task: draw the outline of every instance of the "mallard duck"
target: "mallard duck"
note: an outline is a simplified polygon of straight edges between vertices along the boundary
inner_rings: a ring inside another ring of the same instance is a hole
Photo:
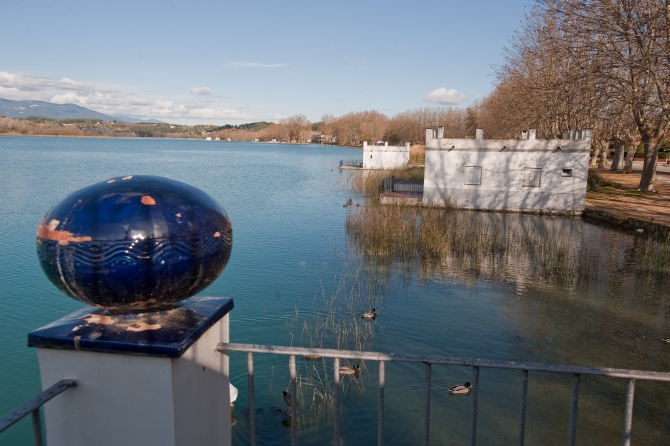
[[[371,312],[364,312],[362,315],[363,318],[370,319],[374,319],[376,316],[376,310],[373,308]]]
[[[322,356],[316,355],[311,355],[307,354],[309,355],[303,355],[303,357],[307,360],[317,360],[322,359]]]
[[[340,375],[352,375],[356,373],[360,370],[360,366],[357,364],[352,367],[350,366],[343,366],[339,368],[339,371]]]
[[[465,384],[460,385],[456,385],[449,388],[449,392],[452,394],[467,394],[471,391],[472,387],[471,383],[467,382],[463,383]]]
[[[284,391],[283,392],[283,398],[285,402],[290,409],[291,405],[291,400],[292,402],[291,396],[288,392]],[[299,403],[296,401],[295,405],[299,407]]]

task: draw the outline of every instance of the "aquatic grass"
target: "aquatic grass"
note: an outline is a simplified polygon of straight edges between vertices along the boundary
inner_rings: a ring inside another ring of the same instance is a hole
[[[653,274],[665,273],[670,272],[670,234],[664,233],[652,233],[645,236],[640,236],[634,248],[635,253],[636,267],[638,271],[642,273]]]
[[[424,167],[407,166],[393,169],[354,171],[350,171],[350,175],[345,177],[345,187],[349,187],[358,193],[369,199],[377,200],[383,189],[383,183],[386,178],[395,177],[396,180],[414,181],[418,181],[422,182],[424,177]]]
[[[597,248],[584,243],[571,232],[570,225],[561,225],[561,219],[548,217],[542,220],[526,219],[530,222],[546,222],[525,227],[520,221],[521,216],[514,214],[484,213],[441,208],[367,204],[367,206],[348,209],[346,225],[350,241],[365,260],[374,264],[401,265],[427,265],[430,270],[445,265],[460,265],[460,275],[470,272],[477,274],[488,266],[499,268],[512,268],[525,271],[525,275],[552,281],[566,281],[575,283],[599,274]]]
[[[375,307],[380,308],[385,284],[382,279],[389,276],[381,271],[381,274],[370,273],[364,264],[348,262],[347,268],[333,283],[330,292],[322,284],[315,296],[310,310],[304,313],[297,306],[289,328],[292,333],[300,329],[299,346],[314,348],[364,351],[372,350],[376,325],[361,317],[362,312]],[[332,362],[323,358],[312,360],[298,358],[298,396],[300,400],[310,399],[315,414],[321,413],[333,403]],[[351,393],[361,395],[364,391],[364,385],[360,375],[356,377],[346,377],[341,380],[341,390],[344,396]],[[367,373],[364,361],[357,361],[361,369],[360,374]],[[353,362],[342,358],[340,365],[354,366]],[[315,417],[308,417],[313,423]]]
[[[409,165],[423,165],[425,162],[425,145],[412,145],[410,148],[410,152]]]

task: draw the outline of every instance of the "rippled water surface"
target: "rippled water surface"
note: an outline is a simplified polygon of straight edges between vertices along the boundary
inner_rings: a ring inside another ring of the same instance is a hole
[[[546,238],[545,233],[566,234],[579,256],[575,268],[589,268],[589,273],[557,280],[535,274],[533,256],[494,257],[456,256],[430,262],[416,260],[400,265],[363,257],[345,230],[349,209],[342,206],[351,197],[355,205],[364,201],[347,187],[346,175],[337,169],[339,159],[355,158],[360,151],[347,148],[174,140],[1,137],[0,152],[3,170],[0,176],[0,342],[0,415],[8,412],[40,391],[36,351],[26,347],[26,333],[82,307],[50,284],[39,268],[34,247],[36,225],[50,206],[71,191],[113,176],[136,174],[163,175],[199,186],[222,203],[233,223],[234,248],[227,270],[202,295],[233,297],[236,305],[231,315],[231,340],[235,342],[365,349],[386,352],[604,366],[670,371],[670,345],[660,341],[670,336],[667,278],[636,273],[633,251],[643,238],[578,220],[536,216],[465,213],[457,224],[481,224],[488,219],[503,219],[505,227]],[[389,363],[386,368],[386,439],[388,444],[419,444],[423,436],[423,364]],[[572,377],[531,372],[528,390],[527,444],[566,444]],[[516,444],[521,373],[481,369],[478,435],[481,444]],[[618,444],[622,433],[624,380],[583,378],[579,406],[578,442],[584,444]],[[333,428],[330,401],[331,362],[297,360],[300,385],[299,435],[303,444],[328,444]],[[449,397],[447,387],[471,379],[470,369],[435,365],[433,369],[431,437],[436,444],[464,444],[469,440],[470,397]],[[366,362],[359,377],[342,379],[342,444],[372,444],[376,442],[377,401],[377,363]],[[283,406],[281,392],[288,387],[287,357],[256,355],[256,396],[259,444],[286,444],[291,431],[283,425],[284,416],[271,406]],[[669,385],[638,382],[633,429],[633,444],[665,444],[670,432]],[[240,389],[233,434],[234,444],[245,444],[249,436],[246,415],[246,355],[234,352],[231,356],[231,381]],[[0,435],[0,444],[32,444],[30,423],[26,420]],[[374,307],[379,315],[373,322],[362,321],[360,313]]]

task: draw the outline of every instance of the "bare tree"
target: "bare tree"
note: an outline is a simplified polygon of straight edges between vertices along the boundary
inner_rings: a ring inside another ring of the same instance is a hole
[[[282,139],[286,140],[286,142],[298,142],[298,143],[306,141],[311,133],[311,122],[303,115],[300,114],[281,119],[279,123],[283,128],[283,135]]]
[[[541,0],[545,13],[555,18],[559,30],[571,39],[558,41],[556,46],[561,49],[564,56],[572,56],[582,74],[571,81],[578,84],[588,78],[597,78],[598,94],[604,94],[610,104],[619,109],[626,107],[632,115],[644,149],[644,163],[642,176],[638,189],[653,192],[659,146],[667,132],[670,115],[670,5],[668,0]]]

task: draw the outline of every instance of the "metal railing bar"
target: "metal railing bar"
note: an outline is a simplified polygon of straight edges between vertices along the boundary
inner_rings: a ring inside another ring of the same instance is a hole
[[[479,367],[473,367],[472,390],[472,409],[471,440],[471,446],[476,446],[477,417],[478,411],[478,403],[479,381]]]
[[[384,446],[384,434],[383,430],[384,420],[384,402],[385,380],[385,361],[379,361],[379,390],[378,413],[378,446]]]
[[[290,355],[289,358],[290,387],[291,405],[291,421],[292,441],[292,445],[295,446],[297,445],[297,412],[296,408],[297,404],[296,385],[296,362],[295,355]]]
[[[525,436],[525,423],[526,419],[527,397],[528,375],[528,370],[523,370],[522,380],[521,399],[521,403],[519,429],[519,446],[524,446]]]
[[[339,374],[340,363],[339,358],[335,357],[333,361],[334,375],[334,391],[333,396],[334,402],[333,406],[334,424],[334,444],[339,446],[340,442],[340,429],[339,431],[340,417],[339,405],[340,403],[339,399],[340,393],[340,372]]]
[[[43,440],[42,425],[40,413],[40,408],[36,408],[32,413],[33,428],[35,445],[38,446],[43,446]]]
[[[255,411],[255,405],[254,382],[254,374],[253,353],[248,351],[247,361],[248,377],[248,392],[249,404],[250,438],[250,442],[251,446],[256,446]]]
[[[342,350],[336,350],[247,344],[227,343],[220,343],[217,347],[219,352],[240,351],[250,351],[258,353],[306,355],[318,355],[323,357],[355,359],[391,362],[407,362],[424,363],[478,367],[563,373],[586,375],[607,376],[611,377],[670,382],[670,372],[645,371],[599,367],[591,367],[554,364],[532,363],[466,358],[396,354]]]
[[[574,446],[576,441],[577,420],[578,412],[578,403],[579,393],[580,375],[578,374],[574,374],[573,377],[572,397],[571,408],[570,422],[569,437],[569,446]]]
[[[425,363],[425,396],[424,419],[424,437],[423,446],[429,446],[430,426],[430,411],[431,389],[431,363]]]
[[[626,396],[625,402],[624,417],[624,427],[622,443],[623,446],[630,446],[631,442],[632,417],[633,413],[633,409],[635,386],[635,379],[629,379],[627,383]]]
[[[55,384],[12,412],[0,419],[0,432],[2,432],[29,414],[30,414],[44,404],[53,398],[69,388],[77,385],[77,381],[72,379],[64,379]]]

